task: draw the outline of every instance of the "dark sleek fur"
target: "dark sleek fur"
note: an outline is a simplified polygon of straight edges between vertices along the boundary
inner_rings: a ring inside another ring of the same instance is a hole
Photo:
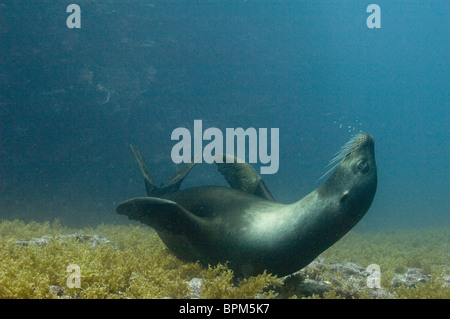
[[[334,172],[325,183],[297,202],[287,205],[275,202],[260,176],[247,163],[239,164],[218,164],[218,168],[233,188],[213,186],[202,186],[179,191],[180,183],[195,164],[187,164],[179,169],[167,186],[160,188],[155,186],[141,155],[133,149],[143,174],[149,197],[136,198],[121,203],[117,208],[118,213],[153,227],[170,250],[180,258],[187,261],[200,261],[203,265],[229,262],[228,264],[239,277],[255,275],[265,271],[281,276],[290,274],[304,267],[343,236],[365,215],[371,204],[375,195],[377,186],[377,171],[374,152],[374,139],[369,134],[360,134],[347,143],[336,158],[339,163]]]

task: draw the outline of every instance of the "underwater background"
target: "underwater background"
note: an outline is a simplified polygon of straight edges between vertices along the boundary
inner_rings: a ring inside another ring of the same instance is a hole
[[[115,214],[115,207],[124,200],[146,194],[143,181],[129,144],[136,146],[144,156],[156,182],[167,183],[177,167],[171,160],[171,132],[178,127],[193,129],[194,120],[202,120],[204,128],[279,128],[279,171],[275,174],[262,176],[277,201],[288,203],[297,201],[320,185],[317,181],[327,170],[326,165],[350,138],[362,131],[374,135],[379,187],[370,210],[354,229],[359,232],[450,227],[449,129],[450,85],[450,3],[446,1],[44,1],[0,1],[0,220],[51,222],[55,220],[68,227],[95,227],[101,223],[130,225],[128,218]],[[210,184],[227,185],[214,166],[203,164],[192,171],[181,187]],[[375,2],[381,9],[381,28],[368,28],[366,7]],[[81,28],[67,28],[67,9],[72,2],[81,7]],[[449,231],[440,240],[448,260]]]

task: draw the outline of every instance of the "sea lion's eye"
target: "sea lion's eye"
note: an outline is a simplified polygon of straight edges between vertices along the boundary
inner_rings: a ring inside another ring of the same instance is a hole
[[[367,173],[369,171],[370,167],[367,161],[363,160],[360,160],[357,164],[357,169],[363,173]]]

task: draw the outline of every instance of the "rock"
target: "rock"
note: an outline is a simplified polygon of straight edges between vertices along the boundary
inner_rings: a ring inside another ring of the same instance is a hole
[[[32,238],[31,240],[25,241],[19,240],[15,242],[15,244],[25,246],[32,244],[39,246],[46,244],[50,241],[52,237],[49,235],[45,235],[39,238]]]
[[[60,286],[51,285],[50,287],[49,285],[50,292],[53,294],[57,295],[58,297],[62,297],[60,296],[64,295],[64,287]]]
[[[333,289],[330,283],[323,282],[318,280],[306,279],[298,285],[298,288],[302,293],[303,294],[307,296],[312,296],[313,294],[317,295],[322,296],[327,292]]]
[[[443,284],[443,288],[450,288],[450,275],[444,275],[442,276]]]
[[[195,299],[197,299],[201,297],[201,287],[203,283],[203,279],[199,278],[193,278],[188,282],[188,286],[190,290],[189,294],[190,298]]]
[[[75,234],[53,236],[49,235],[45,235],[39,238],[33,238],[27,241],[19,240],[14,243],[19,245],[26,246],[33,244],[39,246],[47,244],[52,240],[56,239],[62,241],[72,238],[74,238],[78,241],[82,243],[86,242],[90,242],[92,245],[92,247],[96,247],[102,244],[109,244],[116,248],[118,246],[105,237],[98,235],[88,235],[73,233]]]
[[[333,265],[331,268],[332,271],[337,272],[341,272],[346,276],[350,276],[355,275],[357,276],[363,274],[366,270],[365,268],[355,263],[349,262],[348,262],[344,264],[343,265],[338,263]]]
[[[314,294],[323,297],[326,293],[334,291],[337,295],[346,298],[358,298],[362,296],[366,298],[393,298],[396,296],[383,288],[370,288],[368,285],[368,277],[373,274],[362,266],[352,262],[342,263],[327,263],[323,257],[317,259],[303,269],[291,275],[284,277],[284,285],[277,291],[282,298],[291,295],[304,296],[308,297]]]
[[[58,298],[59,299],[76,299],[78,298],[78,294],[76,292],[71,296],[66,293],[65,288],[64,286],[60,286],[51,285],[49,288],[51,293],[56,295]]]
[[[405,274],[399,274],[395,275],[393,279],[391,281],[391,285],[396,288],[396,287],[403,286],[410,287],[414,287],[419,283],[424,283],[431,279],[431,275],[427,275],[423,269],[419,268],[408,268]]]

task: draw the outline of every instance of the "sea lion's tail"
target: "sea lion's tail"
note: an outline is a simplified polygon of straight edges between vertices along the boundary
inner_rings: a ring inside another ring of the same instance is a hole
[[[137,161],[144,179],[147,195],[152,197],[156,197],[163,194],[172,193],[178,191],[182,182],[187,175],[190,171],[196,164],[195,162],[185,164],[179,167],[167,185],[159,187],[155,184],[145,162],[144,158],[142,156],[139,151],[135,150],[131,144],[130,146],[132,150]]]

